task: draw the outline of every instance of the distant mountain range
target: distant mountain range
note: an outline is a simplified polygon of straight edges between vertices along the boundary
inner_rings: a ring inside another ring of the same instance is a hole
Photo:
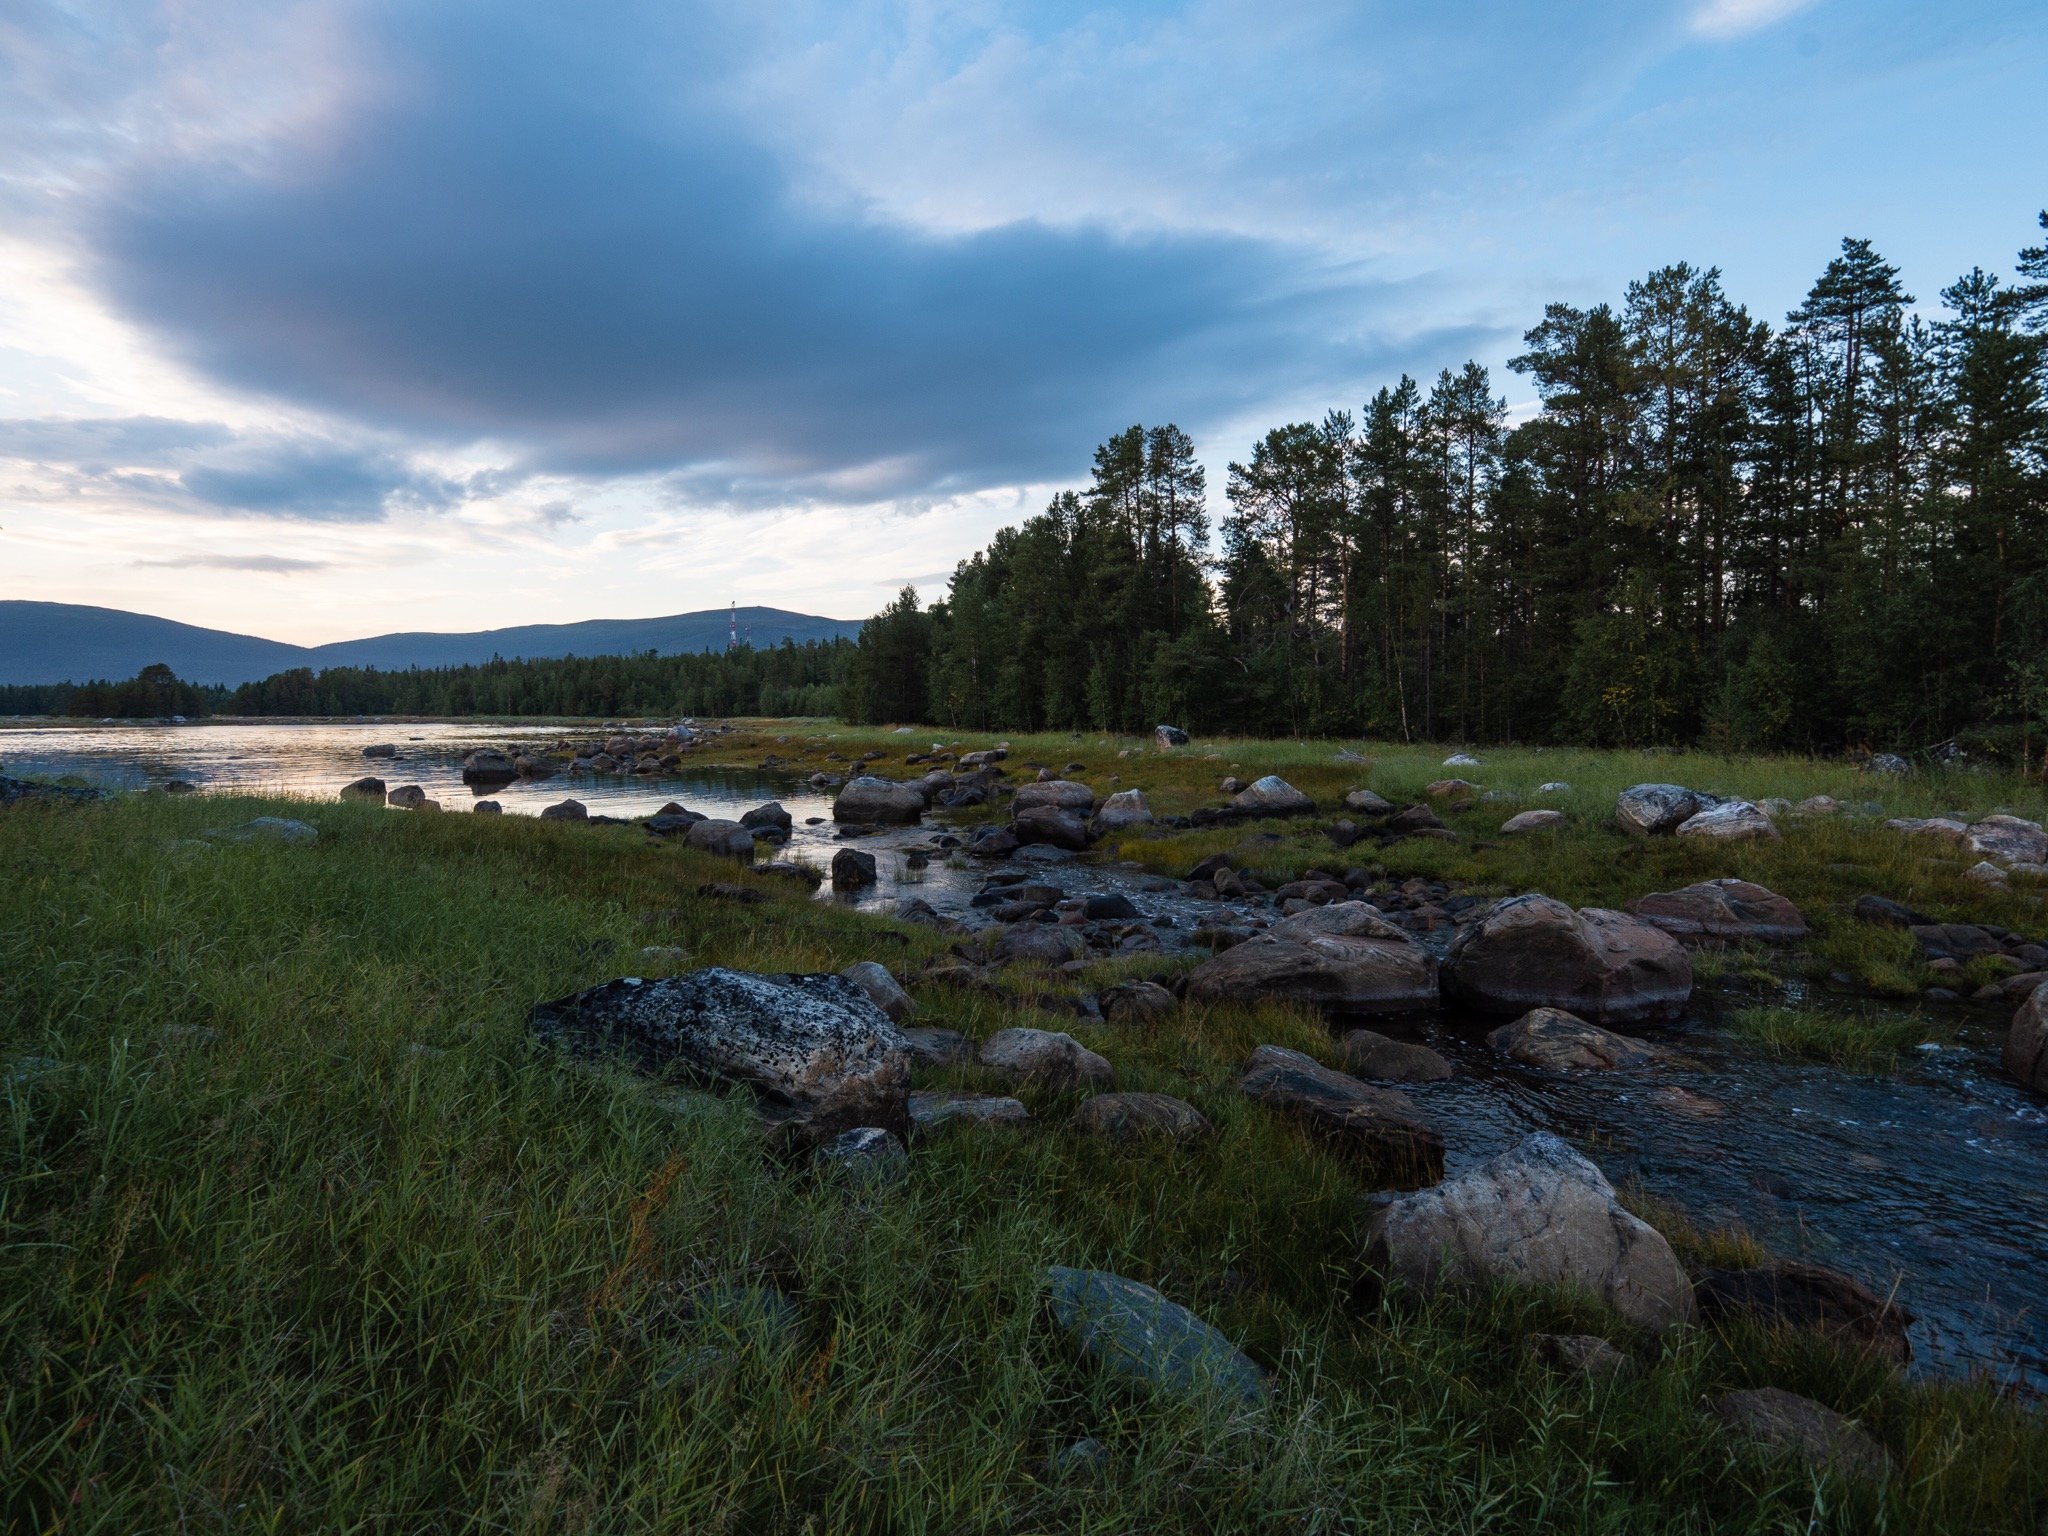
[[[131,677],[148,664],[165,663],[186,682],[232,686],[292,668],[371,667],[387,670],[480,663],[494,658],[544,658],[645,653],[678,654],[723,649],[729,637],[730,610],[720,609],[653,618],[523,626],[464,633],[408,632],[305,647],[118,610],[71,604],[0,600],[0,684],[42,684]],[[740,633],[757,647],[857,635],[862,623],[760,607],[738,609]]]

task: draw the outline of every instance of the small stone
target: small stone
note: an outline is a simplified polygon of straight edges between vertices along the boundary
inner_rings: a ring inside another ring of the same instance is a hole
[[[916,1013],[917,1005],[886,967],[875,961],[860,961],[846,968],[840,973],[854,983],[893,1021],[902,1023]]]
[[[923,1132],[956,1122],[998,1126],[1021,1126],[1033,1119],[1027,1107],[1013,1097],[954,1090],[911,1093],[909,1100],[909,1118],[914,1129]]]

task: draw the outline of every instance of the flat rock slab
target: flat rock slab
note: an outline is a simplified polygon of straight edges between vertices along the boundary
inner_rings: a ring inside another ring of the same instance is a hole
[[[1489,1033],[1486,1040],[1492,1048],[1528,1065],[1555,1071],[1609,1070],[1638,1067],[1657,1059],[1661,1052],[1647,1042],[1601,1028],[1562,1010],[1543,1007]]]
[[[921,1131],[929,1131],[948,1124],[968,1124],[1015,1126],[1029,1123],[1032,1117],[1027,1107],[1016,1098],[965,1091],[914,1092],[909,1096],[908,1111],[913,1127]]]
[[[1677,1018],[1691,996],[1693,970],[1683,948],[1669,933],[1629,914],[1594,907],[1576,911],[1551,897],[1529,893],[1496,903],[1483,918],[1462,930],[1444,959],[1444,991],[1484,1011],[1518,1014],[1537,1007],[1558,1008],[1602,1024]]]
[[[1285,1113],[1318,1134],[1332,1138],[1391,1181],[1411,1186],[1442,1177],[1444,1147],[1442,1136],[1407,1097],[1394,1090],[1373,1086],[1327,1067],[1303,1053],[1274,1045],[1260,1045],[1249,1058],[1237,1084],[1241,1094]]]
[[[1440,1054],[1422,1044],[1395,1040],[1369,1029],[1356,1029],[1345,1034],[1339,1045],[1340,1060],[1346,1071],[1361,1078],[1405,1082],[1429,1082],[1446,1080],[1453,1075],[1451,1066]]]
[[[1078,1087],[1104,1091],[1113,1085],[1114,1070],[1107,1059],[1090,1050],[1065,1033],[1016,1026],[997,1032],[984,1043],[978,1055],[982,1064],[1013,1079],[1032,1080],[1054,1089]]]
[[[1265,1374],[1214,1327],[1149,1286],[1105,1271],[1053,1267],[1046,1272],[1052,1316],[1088,1357],[1110,1372],[1177,1395],[1211,1396],[1249,1406],[1260,1402],[1266,1391]]]
[[[1069,1128],[1080,1133],[1120,1141],[1160,1138],[1181,1142],[1201,1141],[1214,1135],[1214,1127],[1195,1107],[1174,1096],[1147,1092],[1101,1093],[1086,1100],[1069,1120]]]
[[[1727,1392],[1712,1404],[1711,1413],[1731,1434],[1777,1453],[1787,1454],[1816,1469],[1871,1482],[1883,1481],[1889,1470],[1889,1458],[1882,1445],[1853,1422],[1830,1408],[1782,1389],[1767,1387]]]
[[[1392,1200],[1370,1217],[1365,1240],[1367,1264],[1384,1276],[1422,1290],[1459,1289],[1478,1283],[1571,1287],[1595,1294],[1632,1322],[1659,1331],[1691,1321],[1697,1312],[1691,1284],[1663,1236],[1620,1206],[1599,1168],[1553,1134],[1539,1133],[1452,1180]]]
[[[765,974],[710,968],[660,979],[623,978],[534,1008],[528,1025],[539,1039],[585,1051],[614,1050],[648,1071],[675,1069],[701,1081],[749,1088],[780,1118],[782,1138],[815,1146],[843,1129],[872,1126],[899,1133],[908,1128],[909,1048],[897,1026],[853,983],[835,974]]]
[[[1285,1000],[1343,1013],[1394,1014],[1435,1007],[1439,998],[1435,956],[1366,903],[1347,900],[1289,916],[1261,934],[1206,961],[1188,976],[1186,995],[1193,1001]]]
[[[1698,883],[1673,891],[1647,894],[1628,903],[1628,912],[1677,937],[1779,943],[1798,941],[1808,934],[1808,925],[1798,908],[1787,899],[1753,882],[1725,877]]]

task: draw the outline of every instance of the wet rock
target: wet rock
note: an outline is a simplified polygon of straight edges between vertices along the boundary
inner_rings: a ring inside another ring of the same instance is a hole
[[[1068,1121],[1070,1130],[1120,1141],[1133,1141],[1153,1137],[1185,1142],[1205,1139],[1214,1135],[1214,1128],[1198,1110],[1177,1097],[1149,1092],[1100,1093],[1086,1100]]]
[[[1653,783],[1637,785],[1623,791],[1616,801],[1615,820],[1620,829],[1633,835],[1648,836],[1675,832],[1680,825],[1713,803],[1713,798],[1678,785]]]
[[[1066,780],[1052,779],[1019,787],[1013,800],[1013,809],[1018,812],[1044,807],[1086,813],[1095,803],[1094,793],[1088,785]]]
[[[1692,966],[1678,942],[1662,930],[1627,914],[1594,907],[1576,911],[1546,895],[1528,894],[1501,901],[1459,934],[1444,960],[1443,981],[1446,993],[1488,1012],[1517,1013],[1540,1007],[1560,1008],[1596,1023],[1614,1023],[1678,1017],[1690,997]]]
[[[387,803],[394,807],[404,809],[418,809],[428,798],[423,788],[417,784],[408,784],[389,790],[386,797]]]
[[[1108,1272],[1054,1266],[1047,1271],[1052,1316],[1088,1357],[1110,1372],[1177,1395],[1215,1396],[1247,1405],[1257,1404],[1267,1389],[1263,1373],[1216,1329],[1149,1286]]]
[[[1442,1137],[1408,1098],[1394,1090],[1372,1086],[1327,1067],[1303,1053],[1274,1045],[1261,1045],[1249,1057],[1237,1085],[1243,1095],[1278,1110],[1353,1153],[1382,1176],[1401,1184],[1425,1183],[1442,1177],[1444,1146]]]
[[[1232,806],[1244,813],[1263,816],[1283,816],[1308,813],[1314,810],[1313,800],[1276,775],[1265,775],[1232,798]]]
[[[1266,931],[1207,960],[1188,977],[1187,995],[1191,1000],[1219,1001],[1288,1000],[1346,1013],[1395,1013],[1434,1007],[1438,1000],[1436,960],[1432,954],[1365,903],[1352,901],[1320,907],[1286,918]]]
[[[908,1108],[913,1127],[920,1131],[930,1131],[949,1124],[968,1124],[998,1126],[1021,1126],[1029,1123],[1032,1117],[1027,1107],[1016,1098],[964,1091],[946,1090],[910,1094]]]
[[[855,848],[842,848],[835,850],[830,867],[830,877],[835,889],[856,889],[877,884],[877,863],[873,854]]]
[[[1438,1053],[1418,1043],[1398,1041],[1368,1029],[1357,1029],[1346,1033],[1339,1045],[1339,1058],[1345,1070],[1361,1078],[1405,1082],[1429,1082],[1445,1080],[1453,1075],[1449,1063]]]
[[[519,777],[525,779],[541,779],[553,777],[559,770],[558,764],[551,759],[536,755],[522,754],[514,758],[514,766]]]
[[[793,831],[793,817],[778,801],[772,801],[749,810],[739,818],[739,824],[751,830],[758,827],[777,828],[784,832]]]
[[[925,804],[924,796],[917,788],[877,777],[864,775],[852,779],[841,789],[834,802],[832,814],[834,821],[857,824],[914,824],[921,819]]]
[[[2040,864],[2048,861],[2048,835],[2040,824],[2010,815],[1996,814],[1969,826],[1962,843],[1968,852],[2001,865],[2023,864]]]
[[[1169,1014],[1177,1005],[1176,997],[1164,987],[1151,981],[1132,980],[1115,984],[1097,995],[1097,1006],[1102,1017],[1109,1022],[1126,1025],[1146,1022]]]
[[[1567,823],[1563,813],[1548,809],[1536,809],[1519,813],[1502,824],[1500,831],[1504,834],[1519,834],[1559,829]]]
[[[1031,1028],[1013,1027],[999,1031],[982,1045],[979,1056],[981,1064],[1015,1080],[1028,1080],[1056,1090],[1079,1087],[1100,1091],[1112,1087],[1115,1072],[1108,1060],[1084,1047],[1067,1034]]]
[[[903,1023],[916,1013],[917,1005],[886,967],[876,961],[859,961],[844,969],[840,974],[860,988],[863,993],[895,1023]]]
[[[1088,825],[1077,813],[1052,806],[1037,806],[1017,812],[1011,831],[1019,845],[1043,845],[1074,852],[1085,850],[1089,845]]]
[[[1114,793],[1104,800],[1091,825],[1093,833],[1098,836],[1152,823],[1153,815],[1142,791],[1135,788]]]
[[[364,776],[343,787],[339,797],[345,801],[367,801],[373,803],[385,803],[387,788],[384,780],[371,776]]]
[[[1486,1038],[1490,1047],[1528,1065],[1554,1071],[1606,1070],[1637,1067],[1656,1059],[1662,1053],[1646,1042],[1606,1030],[1556,1008],[1537,1008],[1511,1024],[1492,1030]]]
[[[1381,817],[1393,815],[1395,809],[1392,804],[1376,793],[1368,789],[1361,788],[1352,790],[1345,795],[1343,803],[1345,808],[1353,813],[1370,817]]]
[[[1540,1333],[1529,1336],[1527,1347],[1531,1356],[1542,1363],[1565,1374],[1597,1382],[1631,1379],[1640,1373],[1639,1363],[1606,1340],[1595,1335],[1567,1335]]]
[[[1779,1388],[1769,1387],[1726,1392],[1713,1403],[1710,1412],[1731,1434],[1776,1453],[1787,1454],[1817,1470],[1833,1472],[1857,1480],[1879,1482],[1889,1473],[1889,1457],[1880,1443],[1846,1417],[1818,1403]]]
[[[2039,1092],[2048,1093],[2048,981],[2035,987],[2015,1013],[2002,1053],[2002,1061],[2006,1071],[2018,1081]]]
[[[1478,1282],[1536,1286],[1570,1286],[1599,1296],[1628,1320],[1657,1331],[1693,1320],[1695,1305],[1690,1283],[1663,1236],[1620,1206],[1600,1169],[1552,1134],[1541,1132],[1452,1180],[1393,1200],[1372,1215],[1366,1232],[1366,1261],[1384,1276],[1426,1291]]]
[[[814,1159],[819,1168],[855,1183],[876,1185],[901,1181],[909,1172],[909,1154],[898,1136],[888,1129],[862,1126],[841,1131],[815,1148]]]
[[[514,760],[500,751],[481,749],[470,753],[464,758],[461,773],[464,784],[495,784],[511,782],[520,775]]]
[[[1854,917],[1862,921],[1903,928],[1938,926],[1935,919],[1919,913],[1897,902],[1872,894],[1865,894],[1857,898],[1853,908]]]
[[[1009,857],[1016,852],[1020,845],[1016,836],[1006,828],[995,826],[986,826],[977,830],[970,840],[967,851],[971,857],[988,860],[997,860]]]
[[[910,1052],[899,1030],[854,983],[833,974],[768,975],[710,967],[671,978],[617,980],[534,1008],[528,1025],[539,1039],[581,1051],[617,1051],[648,1072],[677,1068],[707,1083],[750,1088],[778,1120],[778,1134],[784,1142],[816,1146],[845,1128],[872,1126],[899,1132],[907,1128]]]
[[[755,855],[755,843],[752,833],[737,822],[708,818],[691,824],[684,833],[685,846],[700,852],[751,862]]]
[[[539,819],[547,821],[585,821],[588,817],[587,808],[580,802],[573,799],[567,799],[544,808],[539,814]]]
[[[361,756],[366,759],[391,759],[397,756],[397,748],[395,744],[381,743],[367,746],[362,749]]]
[[[1090,921],[1127,921],[1142,919],[1142,914],[1129,898],[1117,893],[1090,895],[1083,904],[1083,915]]]
[[[1763,840],[1777,841],[1782,838],[1770,816],[1749,801],[1728,800],[1702,810],[1679,825],[1676,830],[1676,836],[1727,842]]]
[[[648,831],[663,837],[687,833],[690,827],[709,819],[705,814],[677,808],[666,808],[648,819],[644,824]]]
[[[1155,746],[1163,750],[1190,746],[1190,738],[1187,732],[1177,727],[1165,724],[1161,724],[1155,727],[1154,738]]]
[[[1791,942],[1807,936],[1806,920],[1793,903],[1759,885],[1741,879],[1727,878],[1704,881],[1672,892],[1651,893],[1628,903],[1630,913],[1680,938],[1701,937],[1730,941]]]
[[[1705,1270],[1695,1283],[1695,1296],[1703,1319],[1742,1318],[1767,1327],[1786,1327],[1819,1332],[1852,1347],[1871,1350],[1903,1367],[1913,1355],[1907,1333],[1914,1315],[1898,1303],[1880,1297],[1854,1278],[1821,1266],[1795,1261],[1781,1261],[1749,1270]]]

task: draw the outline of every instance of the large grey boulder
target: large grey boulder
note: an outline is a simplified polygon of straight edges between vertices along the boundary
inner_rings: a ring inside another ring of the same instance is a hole
[[[519,769],[512,758],[501,752],[491,749],[480,749],[465,755],[460,776],[465,784],[496,784],[509,782],[519,776]]]
[[[692,823],[686,830],[684,836],[685,846],[695,850],[750,863],[755,856],[756,847],[751,831],[734,821],[709,818]]]
[[[875,885],[878,880],[877,863],[873,854],[863,850],[851,848],[835,849],[830,868],[830,877],[835,889],[846,890]]]
[[[1088,1357],[1110,1372],[1177,1395],[1214,1396],[1248,1405],[1256,1404],[1266,1391],[1265,1375],[1215,1328],[1149,1286],[1108,1272],[1053,1266],[1046,1272],[1053,1317]]]
[[[387,793],[387,803],[394,807],[404,809],[418,809],[428,798],[422,786],[415,784],[409,784],[390,789]]]
[[[1641,1066],[1654,1060],[1662,1053],[1646,1042],[1606,1030],[1562,1010],[1539,1007],[1514,1022],[1491,1031],[1487,1037],[1490,1047],[1530,1066],[1559,1071],[1608,1070]]]
[[[340,798],[345,801],[363,801],[380,804],[386,801],[387,787],[385,781],[373,776],[364,776],[344,786],[340,792]]]
[[[997,1032],[984,1043],[979,1053],[980,1063],[1013,1080],[1029,1080],[1057,1089],[1080,1087],[1104,1091],[1113,1085],[1114,1069],[1107,1060],[1064,1033],[1015,1026]]]
[[[1433,955],[1404,931],[1385,921],[1371,905],[1355,901],[1329,904],[1283,920],[1266,931],[1207,960],[1188,977],[1186,996],[1193,1000],[1240,1001],[1271,999],[1304,1003],[1338,1012],[1387,1014],[1434,1007],[1438,1001],[1437,965]]]
[[[1809,929],[1799,909],[1789,900],[1753,882],[1731,877],[1700,882],[1671,892],[1651,893],[1628,903],[1628,912],[1677,937],[1732,941],[1791,942],[1805,937]]]
[[[1077,852],[1086,849],[1090,843],[1088,825],[1077,812],[1050,805],[1037,805],[1019,811],[1010,829],[1019,846],[1042,845]]]
[[[1274,1045],[1261,1045],[1249,1056],[1237,1086],[1243,1095],[1278,1110],[1361,1158],[1370,1168],[1391,1181],[1409,1186],[1441,1178],[1444,1150],[1442,1136],[1406,1096],[1397,1091],[1370,1085],[1327,1067],[1301,1052]]]
[[[1658,1331],[1693,1320],[1696,1308],[1689,1280],[1663,1237],[1620,1205],[1600,1169],[1553,1134],[1537,1132],[1512,1149],[1440,1185],[1395,1198],[1372,1215],[1366,1231],[1366,1261],[1383,1275],[1425,1291],[1484,1283],[1572,1287],[1598,1296],[1633,1322]]]
[[[1233,797],[1232,805],[1242,812],[1267,816],[1281,816],[1310,813],[1315,809],[1312,799],[1276,775],[1267,775],[1258,779]]]
[[[864,775],[853,779],[843,786],[835,800],[832,813],[835,821],[860,824],[910,824],[920,821],[925,807],[925,798],[918,788],[877,777]]]
[[[1091,830],[1097,836],[1153,822],[1153,815],[1142,791],[1136,788],[1115,793],[1105,799],[1093,818]]]
[[[1049,807],[1064,810],[1086,812],[1095,804],[1095,794],[1087,784],[1064,780],[1050,780],[1026,784],[1017,790],[1013,800],[1013,810],[1020,813],[1034,808]]]
[[[1594,907],[1576,911],[1551,897],[1531,893],[1503,900],[1458,935],[1443,962],[1443,983],[1446,993],[1485,1011],[1518,1014],[1537,1007],[1560,1008],[1595,1022],[1610,1023],[1677,1018],[1691,996],[1692,970],[1684,950],[1670,934],[1629,914]]]
[[[772,828],[787,832],[793,829],[793,816],[777,801],[771,801],[747,811],[739,819],[739,824],[749,829],[760,828]]]
[[[1889,1470],[1889,1458],[1882,1445],[1848,1418],[1823,1405],[1780,1388],[1766,1387],[1725,1392],[1712,1404],[1711,1413],[1732,1435],[1774,1453],[1787,1455],[1816,1470],[1872,1482],[1883,1481]]]
[[[2003,1051],[2003,1066],[2012,1077],[2036,1091],[2048,1093],[2048,981],[2035,987],[2015,1013]]]
[[[539,819],[554,821],[583,821],[588,819],[587,808],[580,802],[572,799],[565,800],[546,807],[539,814]]]
[[[897,1026],[853,983],[836,974],[762,974],[710,967],[665,979],[620,979],[535,1007],[528,1025],[538,1038],[582,1052],[614,1051],[648,1072],[676,1069],[704,1083],[750,1088],[769,1112],[784,1142],[815,1146],[852,1127],[878,1127],[900,1133],[907,1130],[911,1054]]]
[[[1750,801],[1729,800],[1704,808],[1677,826],[1675,836],[1723,842],[1781,840],[1781,836],[1770,816]]]
[[[1646,836],[1675,832],[1679,825],[1714,803],[1714,798],[1677,785],[1652,783],[1637,785],[1623,791],[1617,798],[1615,820],[1620,829],[1633,835]]]
[[[1969,826],[1963,840],[1966,850],[1980,858],[2005,865],[2024,864],[2037,865],[2048,861],[2048,834],[2040,824],[2010,815],[1995,814]]]

